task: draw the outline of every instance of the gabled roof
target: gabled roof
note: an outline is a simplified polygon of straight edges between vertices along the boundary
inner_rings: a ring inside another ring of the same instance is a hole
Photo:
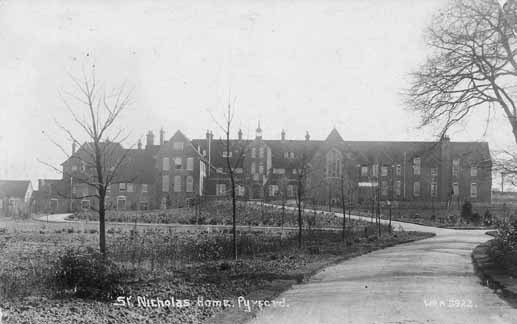
[[[0,180],[0,197],[1,197],[24,198],[28,189],[31,184],[29,180]]]
[[[326,139],[326,141],[331,142],[341,142],[345,141],[343,139],[339,133],[336,128],[333,128],[331,132],[329,134]]]

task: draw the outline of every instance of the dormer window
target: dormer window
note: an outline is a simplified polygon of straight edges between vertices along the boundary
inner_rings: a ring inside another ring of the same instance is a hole
[[[173,149],[177,151],[183,151],[184,147],[184,143],[182,142],[173,142]]]

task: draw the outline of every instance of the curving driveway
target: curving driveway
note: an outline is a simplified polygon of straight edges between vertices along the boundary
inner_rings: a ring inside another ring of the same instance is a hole
[[[379,250],[344,262],[328,268],[314,276],[307,284],[296,285],[281,295],[289,306],[284,308],[269,308],[259,313],[251,323],[341,323],[359,324],[364,323],[445,324],[449,323],[466,324],[482,324],[517,323],[517,310],[508,305],[488,288],[481,285],[478,278],[474,273],[470,255],[475,246],[489,239],[483,231],[449,230],[397,222],[393,222],[396,226],[400,225],[406,230],[434,232],[436,236],[432,238]]]

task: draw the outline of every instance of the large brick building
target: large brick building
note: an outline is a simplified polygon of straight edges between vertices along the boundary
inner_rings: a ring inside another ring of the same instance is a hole
[[[279,139],[273,140],[264,139],[259,125],[254,139],[243,139],[241,130],[235,139],[229,140],[230,148],[228,152],[226,140],[214,138],[208,130],[204,139],[189,139],[179,130],[168,140],[164,140],[164,130],[160,131],[159,143],[155,145],[153,132],[147,133],[145,147],[139,143],[138,148],[128,150],[115,143],[106,143],[114,156],[127,155],[127,162],[120,169],[108,193],[109,206],[118,209],[152,209],[184,206],[200,196],[213,197],[229,196],[230,183],[227,155],[234,171],[239,199],[256,199],[277,200],[281,198],[294,199],[298,193],[303,193],[304,199],[320,204],[336,204],[340,201],[341,185],[345,185],[354,203],[360,204],[367,203],[374,196],[387,201],[405,201],[413,203],[463,201],[482,202],[486,203],[491,201],[491,160],[487,142],[451,142],[447,137],[437,142],[345,141],[334,128],[325,140],[312,140],[308,133],[303,140],[287,140],[285,131],[281,132]],[[91,179],[93,171],[86,162],[87,143],[63,163],[64,176],[60,184],[61,190],[72,194],[71,205],[85,208],[95,206],[92,189],[78,179]],[[303,190],[297,190],[303,184]]]

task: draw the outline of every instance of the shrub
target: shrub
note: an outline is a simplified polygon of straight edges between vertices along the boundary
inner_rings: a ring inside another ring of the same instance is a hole
[[[124,293],[120,283],[126,275],[114,262],[107,258],[103,257],[101,253],[90,247],[84,248],[68,248],[58,257],[54,264],[54,282],[58,289],[72,289],[75,296],[83,298],[106,299],[110,299],[116,296]]]

